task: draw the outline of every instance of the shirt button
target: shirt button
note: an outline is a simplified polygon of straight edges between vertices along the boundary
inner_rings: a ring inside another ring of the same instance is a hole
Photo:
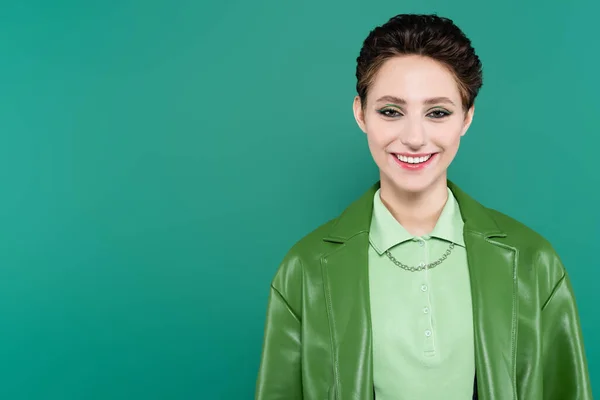
[[[424,307],[423,311],[425,314],[429,313],[429,308],[428,307]]]
[[[430,330],[426,330],[425,332],[425,336],[428,337],[432,336],[431,335],[431,331]]]
[[[422,262],[418,265],[421,267],[425,267],[425,263],[423,262]]]
[[[421,240],[419,240],[419,246],[422,246],[420,247],[424,246],[424,242]]]
[[[427,285],[423,285],[422,284],[421,289],[423,292],[427,291],[428,288]]]

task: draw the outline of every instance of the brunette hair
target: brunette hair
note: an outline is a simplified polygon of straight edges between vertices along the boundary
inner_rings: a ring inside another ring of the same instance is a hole
[[[469,109],[473,104],[483,82],[482,77],[482,65],[470,41],[466,36],[450,19],[431,14],[400,14],[393,17],[386,23],[372,30],[364,41],[357,60],[356,75],[357,80],[356,89],[363,107],[366,105],[367,92],[374,79],[377,72],[386,60],[396,56],[407,55],[419,55],[429,57],[445,65],[453,74],[457,82],[465,110]]]

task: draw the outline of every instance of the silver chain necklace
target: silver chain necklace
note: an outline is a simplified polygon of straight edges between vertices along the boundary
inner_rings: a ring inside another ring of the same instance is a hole
[[[424,265],[420,265],[416,267],[411,267],[406,265],[399,261],[391,254],[389,250],[386,250],[385,253],[392,262],[399,267],[406,270],[413,272],[419,271],[427,269],[431,269],[439,265],[444,261],[445,261],[452,251],[454,247],[454,243],[451,243],[449,247],[444,254],[444,255],[437,260],[431,263]]]

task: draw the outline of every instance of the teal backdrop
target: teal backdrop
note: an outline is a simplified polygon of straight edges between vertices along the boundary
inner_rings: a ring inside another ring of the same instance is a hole
[[[579,306],[593,387],[600,385],[600,316],[598,306],[600,224],[598,99],[600,62],[597,37],[600,2],[595,0],[547,1],[408,0],[394,3],[341,0],[197,2],[188,0],[28,1],[3,3],[0,18],[0,399],[227,399],[252,399],[259,360],[269,283],[282,257],[297,239],[334,216],[378,178],[364,138],[352,117],[355,60],[363,40],[372,28],[400,12],[435,12],[452,18],[469,34],[485,66],[485,83],[477,103],[476,118],[449,173],[452,179],[481,202],[516,217],[544,235],[555,245],[571,275]]]

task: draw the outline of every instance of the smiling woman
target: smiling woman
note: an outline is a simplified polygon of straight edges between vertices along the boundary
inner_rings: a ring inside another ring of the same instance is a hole
[[[354,100],[354,113],[359,126],[367,134],[370,150],[382,174],[382,198],[387,200],[389,188],[401,188],[402,192],[418,194],[422,196],[445,198],[445,174],[458,149],[460,139],[466,132],[473,118],[472,99],[461,100],[461,94],[452,72],[440,62],[430,57],[412,54],[392,57],[380,66],[375,79],[363,93]],[[432,217],[425,229],[430,229],[435,221]],[[480,73],[479,67],[475,64],[474,73]],[[402,173],[403,169],[411,172]]]
[[[400,15],[373,30],[365,40],[357,61],[357,94],[352,105],[356,122],[367,137],[370,152],[379,169],[381,179],[336,218],[319,227],[296,243],[284,259],[272,281],[256,399],[438,399],[559,400],[592,398],[577,308],[569,277],[552,245],[530,228],[508,216],[480,204],[447,179],[447,172],[475,115],[475,100],[482,84],[482,66],[468,38],[451,20],[433,15]]]

